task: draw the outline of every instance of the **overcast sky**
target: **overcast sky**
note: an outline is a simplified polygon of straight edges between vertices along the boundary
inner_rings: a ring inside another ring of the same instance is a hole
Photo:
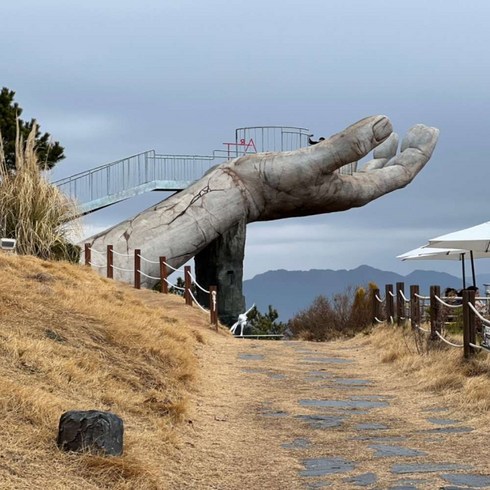
[[[368,115],[386,114],[400,135],[417,122],[440,128],[440,140],[430,162],[409,186],[358,209],[335,214],[249,225],[246,252],[245,279],[267,270],[350,269],[362,264],[403,273],[419,268],[459,272],[459,264],[443,261],[399,262],[394,256],[422,245],[435,236],[489,220],[489,91],[490,1],[414,0],[407,2],[389,0],[251,0],[247,2],[232,0],[85,0],[81,3],[64,0],[19,0],[2,3],[0,39],[1,84],[15,91],[25,119],[33,117],[65,147],[66,159],[54,169],[52,180],[153,148],[159,153],[207,154],[233,139],[236,127],[271,125],[307,127],[316,136],[328,136]],[[162,198],[153,193],[90,215],[85,221],[89,230],[99,230],[129,217]],[[477,267],[480,272],[490,272],[490,261],[479,260]]]

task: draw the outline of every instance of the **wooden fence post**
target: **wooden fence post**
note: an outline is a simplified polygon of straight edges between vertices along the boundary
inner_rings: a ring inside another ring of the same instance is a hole
[[[161,256],[160,258],[159,256],[160,270],[161,288],[161,292],[165,294],[168,294],[167,272],[166,262],[166,258],[165,256]]]
[[[85,243],[84,251],[85,263],[86,266],[90,266],[91,264],[91,248],[89,243]]]
[[[210,303],[210,321],[212,325],[215,325],[217,331],[218,329],[218,318],[217,291],[217,287],[215,286],[211,286],[209,287],[210,295],[209,293]]]
[[[134,287],[137,289],[141,289],[141,250],[139,249],[135,249],[134,254]]]
[[[113,278],[113,245],[107,245],[107,278]]]
[[[439,338],[436,332],[441,333],[441,310],[439,301],[435,298],[436,296],[440,298],[440,287],[434,285],[430,287],[430,340],[438,340]]]
[[[420,317],[421,319],[420,310],[420,301],[418,297],[419,293],[419,285],[410,285],[410,309],[411,325],[412,329],[418,328],[416,327],[420,325]]]
[[[192,282],[190,274],[190,271],[191,267],[189,266],[185,266],[184,269],[184,279],[185,289],[184,293],[185,301],[186,305],[192,306],[192,298],[190,292],[192,286]]]
[[[475,312],[469,307],[469,303],[475,305],[475,291],[464,289],[462,294],[463,300],[463,332],[464,354],[464,358],[468,359],[475,354],[475,349],[469,344],[476,344]]]
[[[379,289],[377,288],[371,290],[372,298],[371,297],[372,312],[372,316],[371,323],[373,324],[377,324],[380,317],[381,306],[377,298],[379,298]]]
[[[405,318],[405,302],[403,298],[404,292],[404,282],[396,282],[396,311],[397,325],[399,326],[403,325]]]
[[[394,306],[393,289],[393,285],[391,284],[386,284],[385,287],[385,301],[386,317],[386,321],[390,323],[392,323],[394,318]]]

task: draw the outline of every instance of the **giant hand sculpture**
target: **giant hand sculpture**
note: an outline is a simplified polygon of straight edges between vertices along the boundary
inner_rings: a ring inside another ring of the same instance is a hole
[[[312,146],[289,152],[252,154],[235,159],[213,168],[199,180],[186,189],[131,219],[121,223],[89,240],[98,251],[109,243],[113,245],[116,252],[127,253],[137,248],[142,249],[142,255],[154,259],[163,254],[172,266],[179,267],[223,233],[244,219],[248,222],[260,221],[333,212],[361,206],[383,195],[407,185],[427,163],[437,142],[439,130],[418,124],[410,130],[401,145],[401,151],[397,156],[398,138],[386,116],[372,116],[358,122],[328,139]],[[340,168],[365,156],[375,147],[374,158],[353,175],[344,175],[338,172]],[[153,275],[158,275],[158,266],[154,265]]]

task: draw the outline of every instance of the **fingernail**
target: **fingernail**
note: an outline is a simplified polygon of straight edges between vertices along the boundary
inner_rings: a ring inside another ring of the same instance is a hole
[[[377,141],[385,139],[392,133],[393,129],[390,120],[385,116],[381,116],[373,125],[373,134]]]

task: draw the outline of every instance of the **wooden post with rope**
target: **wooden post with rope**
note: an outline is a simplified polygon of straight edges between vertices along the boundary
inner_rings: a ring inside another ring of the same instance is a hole
[[[135,249],[134,252],[134,287],[137,289],[141,289],[141,250],[139,249]]]
[[[190,273],[191,267],[189,266],[185,266],[184,269],[184,282],[185,288],[184,293],[185,301],[186,305],[192,306],[193,302],[192,303],[192,298],[190,292],[192,286],[192,282]]]
[[[381,306],[378,300],[380,291],[378,288],[376,288],[371,290],[371,312],[372,310],[371,323],[373,324],[377,324],[379,319],[381,310]]]
[[[404,293],[404,287],[405,287],[403,282],[396,282],[396,315],[397,325],[399,326],[403,325],[405,316],[404,312],[405,308]]]
[[[420,317],[421,319],[420,310],[419,289],[419,285],[410,285],[410,311],[411,327],[414,331],[420,324]]]
[[[430,340],[438,340],[439,338],[436,332],[441,333],[441,310],[439,301],[436,298],[436,296],[440,298],[440,286],[432,285],[434,286],[430,286]]]
[[[168,294],[167,272],[166,261],[166,257],[164,256],[160,256],[159,259],[160,276],[161,286],[161,293]]]
[[[475,291],[465,289],[462,294],[463,302],[463,334],[464,354],[464,358],[468,359],[475,354],[475,349],[470,344],[476,344],[476,334],[475,315],[474,311],[470,308],[469,303],[473,305],[475,304]]]
[[[394,315],[394,310],[393,289],[393,285],[391,284],[386,284],[385,287],[385,301],[386,321],[390,323],[394,322],[393,321]]]
[[[113,278],[113,245],[107,245],[107,278]]]
[[[91,248],[89,243],[85,243],[84,247],[84,251],[85,265],[87,266],[91,266]]]

